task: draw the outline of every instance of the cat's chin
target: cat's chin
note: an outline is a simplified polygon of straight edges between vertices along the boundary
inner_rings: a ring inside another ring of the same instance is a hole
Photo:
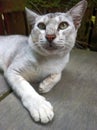
[[[58,54],[58,51],[53,49],[49,49],[51,48],[47,49],[44,49],[43,54],[43,55],[47,56],[50,55],[54,55]]]
[[[48,49],[42,48],[40,49],[42,50],[38,49],[39,50],[35,49],[36,53],[37,52],[41,55],[45,56],[56,55],[57,54],[58,56],[59,52],[57,49],[53,49],[49,48]]]
[[[44,47],[41,53],[42,55],[47,56],[51,56],[58,55],[56,56],[60,55],[64,55],[64,51],[60,51],[59,49],[49,48],[45,48],[44,50]]]

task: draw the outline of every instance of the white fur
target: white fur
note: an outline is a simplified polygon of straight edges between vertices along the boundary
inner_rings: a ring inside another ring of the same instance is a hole
[[[42,94],[43,93],[50,91],[56,84],[61,78],[61,74],[67,63],[68,63],[69,59],[70,52],[74,45],[76,37],[77,31],[77,29],[73,22],[73,15],[70,15],[70,12],[65,13],[61,13],[49,14],[42,16],[38,15],[26,8],[28,20],[33,26],[33,28],[29,37],[21,36],[17,35],[9,36],[0,36],[0,68],[4,71],[4,75],[14,91],[15,91],[20,98],[25,108],[26,107],[30,113],[32,117],[36,122],[39,121],[42,123],[46,123],[52,120],[54,116],[53,108],[51,104],[42,96],[38,94],[30,84],[29,81],[38,81],[42,80],[42,81],[39,86],[39,90]],[[54,34],[57,36],[56,37],[53,41],[53,47],[57,48],[53,50],[49,50],[49,43],[46,38],[45,36],[49,34],[50,35]],[[64,21],[68,23],[68,27],[66,29],[62,30],[58,30],[59,23]],[[76,6],[74,7],[72,13],[76,9],[79,13],[83,11],[78,11],[84,9],[82,8],[86,2],[87,1],[83,0],[78,6],[78,8],[80,4],[82,5],[80,9],[79,10]],[[42,30],[38,28],[37,24],[41,22],[45,22],[44,23],[46,26],[46,30]],[[81,17],[81,13],[80,14]]]
[[[35,121],[41,121],[42,123],[46,123],[52,120],[54,115],[53,109],[51,105],[48,101],[46,101],[44,97],[39,95],[27,81],[35,81],[43,79],[48,76],[42,83],[41,81],[39,88],[40,92],[44,93],[50,91],[51,88],[60,80],[62,71],[66,65],[69,59],[69,53],[67,53],[64,55],[60,55],[44,56],[40,55],[30,48],[29,43],[28,45],[29,38],[22,36],[7,36],[3,37],[0,37],[0,65],[4,72],[5,77],[11,86],[13,90],[17,93],[21,100],[23,104],[29,111],[31,115]],[[49,82],[47,81],[48,79],[49,81]],[[53,81],[52,79],[53,77]]]

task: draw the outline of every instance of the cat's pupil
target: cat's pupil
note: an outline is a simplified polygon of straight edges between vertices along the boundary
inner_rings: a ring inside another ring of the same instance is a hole
[[[37,25],[39,29],[44,30],[46,29],[46,25],[44,23],[40,23]]]
[[[68,23],[66,22],[61,22],[59,25],[58,29],[61,30],[63,30],[67,28],[68,27]]]

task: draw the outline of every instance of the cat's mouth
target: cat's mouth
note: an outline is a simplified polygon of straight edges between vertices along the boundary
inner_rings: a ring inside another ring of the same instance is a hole
[[[51,51],[57,50],[57,47],[45,47],[46,50]]]
[[[54,51],[58,49],[58,47],[51,44],[47,45],[42,47],[48,51]]]

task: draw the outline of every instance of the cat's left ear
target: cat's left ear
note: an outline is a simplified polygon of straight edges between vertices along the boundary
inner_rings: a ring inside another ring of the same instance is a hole
[[[68,13],[72,16],[74,23],[74,24],[77,30],[80,26],[81,22],[81,21],[87,7],[87,1],[85,0],[83,0],[78,3],[72,8],[66,13]]]
[[[32,25],[34,22],[37,16],[38,18],[39,15],[29,9],[25,7],[25,10],[27,18],[29,24]]]

